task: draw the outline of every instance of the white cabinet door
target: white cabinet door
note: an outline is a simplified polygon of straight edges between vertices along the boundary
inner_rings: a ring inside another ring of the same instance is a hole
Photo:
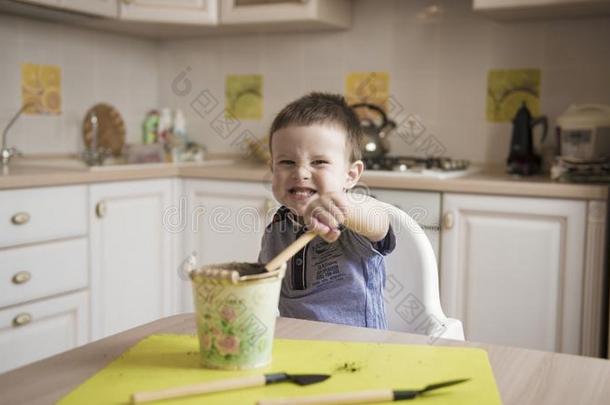
[[[444,308],[449,316],[458,318],[463,322],[467,340],[578,354],[581,346],[581,333],[584,249],[586,216],[586,201],[445,194],[443,198],[443,221],[441,255],[441,294]]]
[[[28,3],[38,5],[54,7],[60,7],[61,5],[61,0],[16,0],[19,2],[24,3]]]
[[[597,2],[598,3],[608,1],[606,0],[534,0],[473,0],[473,9],[510,8],[522,7],[525,8],[530,7],[530,8],[550,6],[573,5],[585,5]]]
[[[481,12],[500,19],[505,18],[523,18],[525,19],[535,17],[568,17],[572,18],[576,16],[593,16],[598,17],[610,13],[610,0],[473,0],[473,9],[477,12]]]
[[[310,0],[306,1],[298,0],[221,0],[220,20],[222,24],[250,24],[299,23],[322,27],[335,28],[348,28],[351,23],[351,3],[347,0]]]
[[[195,25],[216,25],[218,22],[218,17],[217,0],[134,0],[126,1],[124,0],[119,2],[119,15],[120,19],[148,22],[164,23],[190,24]]]
[[[199,264],[223,263],[232,261],[249,262],[257,262],[262,236],[266,225],[278,206],[274,200],[268,183],[206,180],[186,180],[184,186],[187,202],[188,221],[189,225],[187,230],[185,255],[193,251],[197,252]],[[186,310],[192,310],[190,283],[185,280],[183,305]]]
[[[20,2],[46,6],[66,10],[74,11],[87,14],[117,18],[118,5],[117,0],[17,0]]]
[[[72,237],[83,236],[87,234],[87,191],[86,186],[70,186],[44,187],[0,191],[0,247],[28,244]]]
[[[76,347],[88,342],[89,332],[88,317],[89,313],[88,304],[89,297],[86,291],[76,293],[39,301],[25,305],[15,306],[0,310],[0,365],[0,373],[47,357]]]
[[[91,282],[92,306],[92,330],[93,340],[172,314],[172,292],[176,283],[175,263],[171,263],[174,233],[164,225],[164,217],[172,201],[172,179],[95,184],[90,186],[90,251],[92,275]]]
[[[90,14],[116,18],[118,14],[118,5],[117,0],[61,0],[61,7],[66,9]]]
[[[0,249],[0,308],[5,307],[85,288],[88,286],[89,273],[88,268],[88,239],[83,237],[46,243],[34,244],[5,249]]]

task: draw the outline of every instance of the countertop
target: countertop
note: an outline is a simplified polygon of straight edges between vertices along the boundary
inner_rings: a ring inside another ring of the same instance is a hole
[[[0,190],[45,186],[49,186],[174,177],[244,181],[257,181],[268,182],[272,179],[269,169],[265,166],[230,160],[212,160],[201,163],[185,163],[177,164],[165,163],[134,165],[123,165],[89,168],[75,161],[17,162],[4,170],[0,176]],[[560,198],[590,200],[607,200],[610,186],[603,184],[570,184],[553,182],[545,176],[536,176],[525,178],[513,177],[493,168],[482,168],[479,172],[456,178],[441,179],[421,177],[413,177],[393,172],[365,171],[361,179],[361,184],[371,187],[395,189],[516,196]]]
[[[486,350],[503,403],[508,405],[517,404],[521,405],[572,404],[606,404],[610,394],[610,361],[601,359],[501,346],[439,339],[433,343],[425,336],[285,318],[278,318],[276,326],[276,337],[288,339],[307,339],[390,343],[478,347]],[[166,318],[93,342],[81,347],[0,375],[0,391],[2,395],[0,402],[10,404],[53,404],[140,340],[152,334],[168,333],[191,334],[195,331],[194,314],[184,314]]]

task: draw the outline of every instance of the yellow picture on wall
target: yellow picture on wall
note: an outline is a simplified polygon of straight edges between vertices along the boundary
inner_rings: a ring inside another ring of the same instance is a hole
[[[377,105],[386,111],[389,94],[389,74],[386,72],[351,72],[346,76],[345,85],[345,96],[347,101],[350,105],[358,103],[368,103]]]
[[[28,105],[23,112],[27,114],[44,114],[59,115],[61,112],[61,70],[59,66],[49,65],[43,65],[28,63],[21,64],[21,83],[22,105]]]
[[[263,80],[262,75],[253,74],[251,75],[227,75],[226,80],[226,101],[225,118],[232,118],[252,120],[261,120],[263,112]]]
[[[511,122],[520,106],[524,101],[533,116],[539,115],[539,104],[541,73],[539,69],[520,69],[516,70],[491,70],[488,74],[488,82],[486,112],[487,120],[491,122]]]

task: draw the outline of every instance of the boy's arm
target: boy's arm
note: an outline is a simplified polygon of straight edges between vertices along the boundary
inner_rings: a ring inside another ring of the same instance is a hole
[[[356,232],[364,236],[372,242],[380,241],[384,239],[389,229],[389,216],[387,210],[381,202],[371,197],[363,195],[359,195],[347,194],[347,199],[350,203],[345,213],[344,225]]]
[[[330,193],[321,196],[308,205],[305,215],[305,223],[329,243],[339,238],[340,233],[338,229],[339,224],[343,224],[352,230],[364,236],[372,242],[383,240],[389,230],[389,216],[383,204],[375,199],[361,194]]]

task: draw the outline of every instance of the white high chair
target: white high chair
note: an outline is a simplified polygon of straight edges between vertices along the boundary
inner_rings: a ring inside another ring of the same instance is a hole
[[[464,333],[462,323],[457,319],[447,318],[441,307],[439,292],[438,271],[437,263],[433,249],[423,230],[416,221],[403,211],[390,204],[383,203],[384,208],[389,213],[391,225],[396,237],[396,250],[406,251],[409,257],[409,264],[403,264],[392,260],[392,252],[386,258],[386,274],[385,301],[386,313],[389,329],[393,330],[426,335],[431,339],[444,338],[460,340],[464,340]]]

